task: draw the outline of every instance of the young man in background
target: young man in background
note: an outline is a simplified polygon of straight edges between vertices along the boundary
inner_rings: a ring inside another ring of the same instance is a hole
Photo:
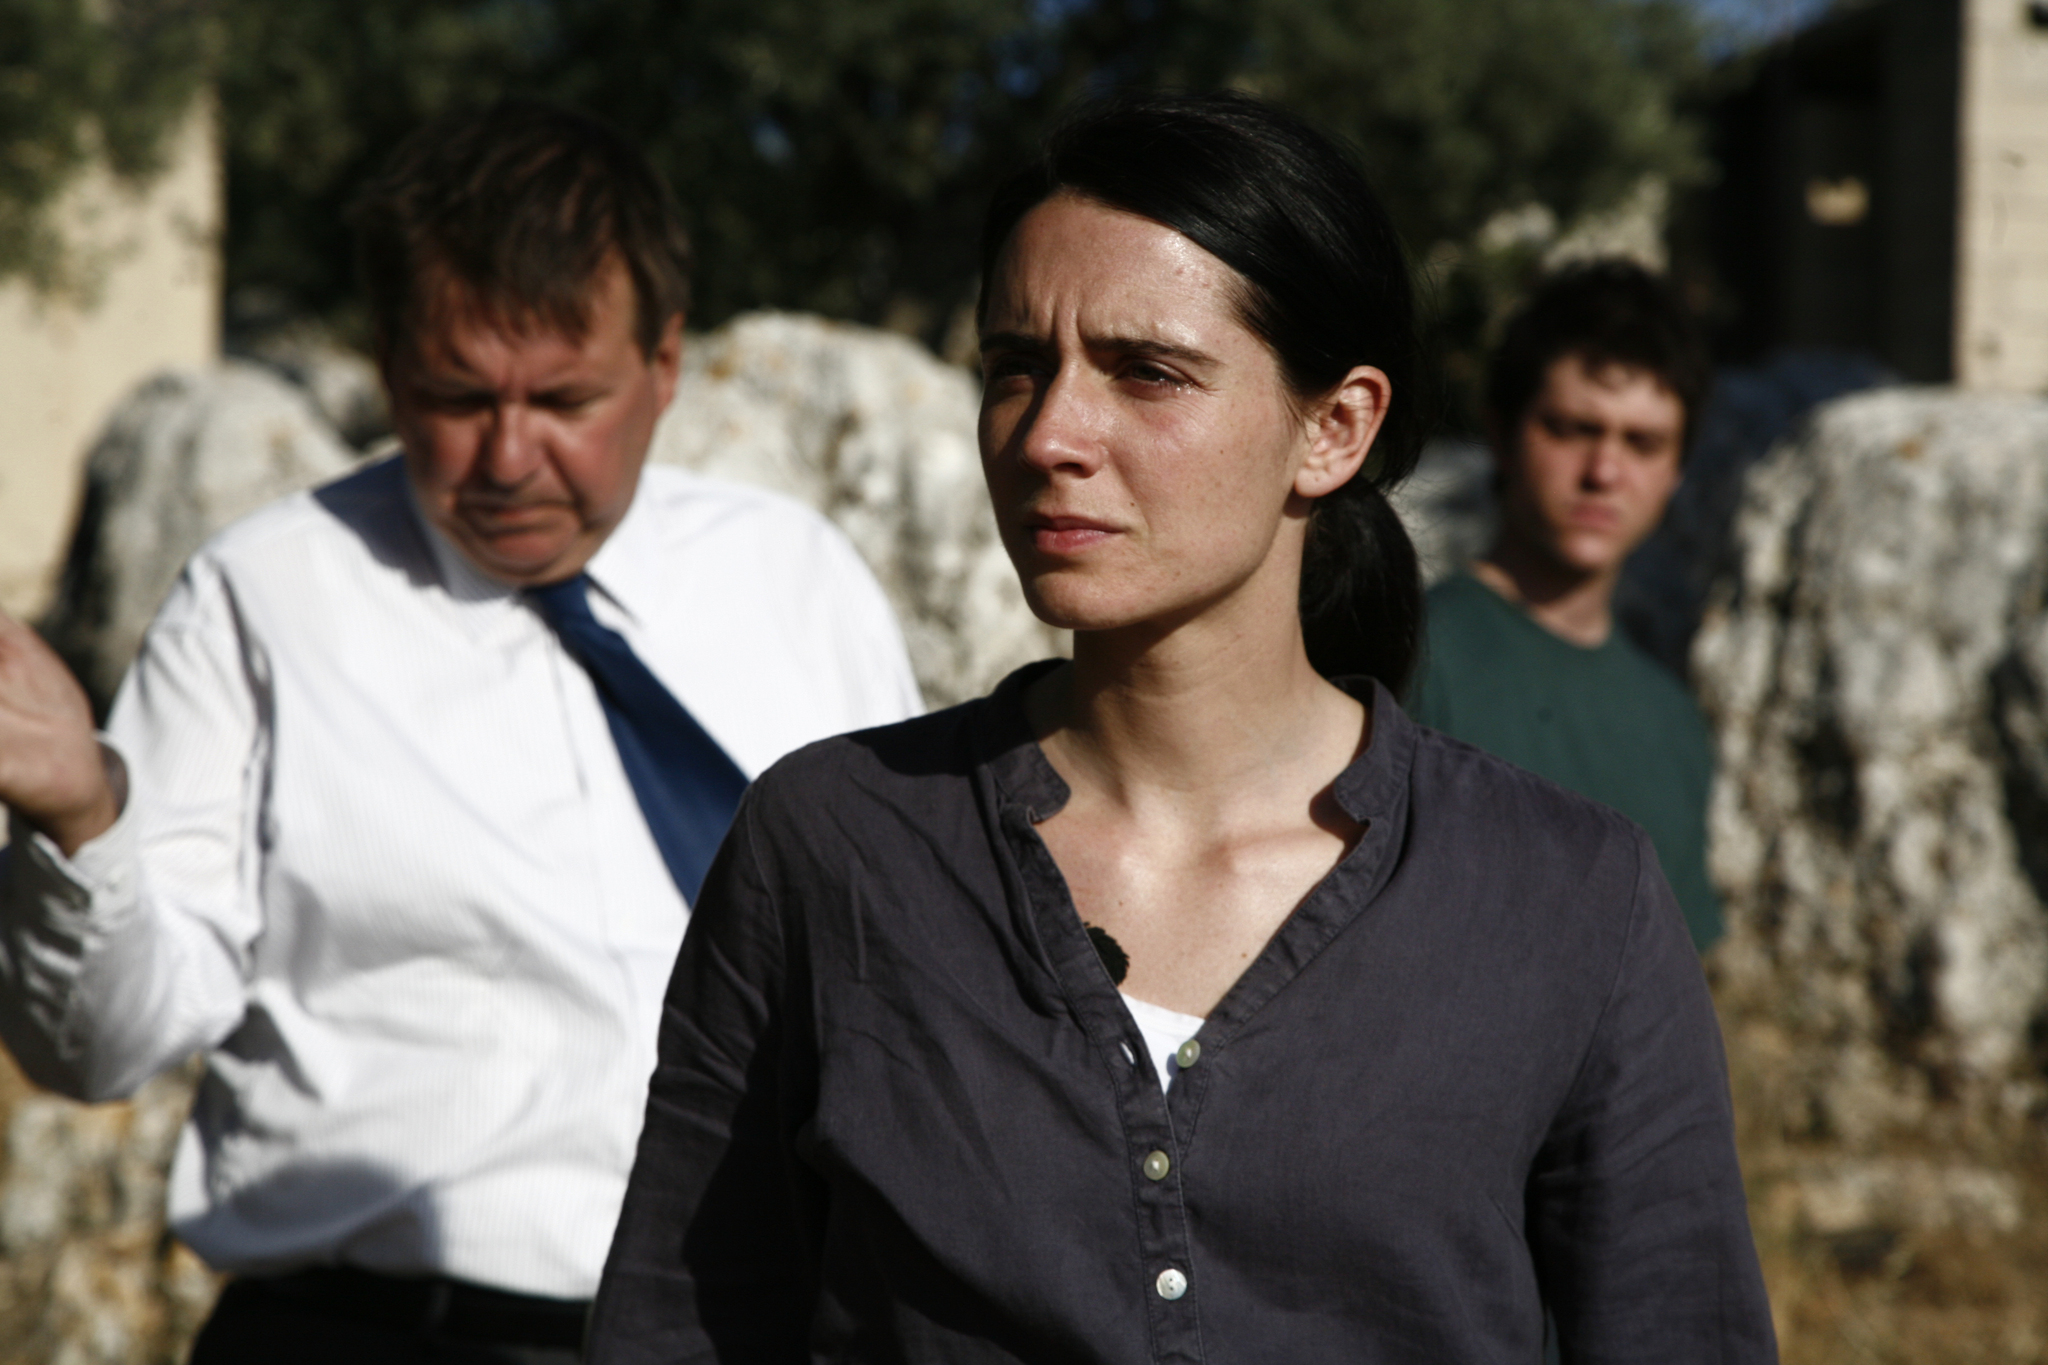
[[[1649,833],[1698,947],[1705,948],[1721,935],[1720,908],[1705,871],[1705,815],[1713,762],[1707,727],[1685,687],[1616,630],[1612,605],[1624,562],[1657,527],[1681,479],[1687,445],[1710,381],[1710,361],[1695,321],[1665,283],[1631,262],[1603,261],[1567,269],[1545,281],[1508,326],[1488,368],[1487,414],[1500,512],[1500,532],[1485,556],[1429,593],[1428,649],[1410,704],[1417,719],[1621,811]]]

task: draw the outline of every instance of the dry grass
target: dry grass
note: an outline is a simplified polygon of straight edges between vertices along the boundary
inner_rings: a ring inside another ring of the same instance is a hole
[[[1961,1226],[1922,1228],[1874,1223],[1828,1234],[1819,1233],[1799,1214],[1796,1175],[1849,1155],[1836,1145],[1788,1140],[1785,1105],[1796,1100],[1786,1074],[1787,1051],[1767,1027],[1741,1027],[1731,1018],[1727,1032],[1741,1156],[1749,1188],[1752,1219],[1785,1365],[2048,1365],[2048,1204],[2048,1141],[2034,1123],[2015,1123],[2005,1132],[1960,1132],[1944,1143],[1917,1132],[1854,1153],[1855,1158],[1896,1158],[1967,1165],[2011,1174],[2019,1185],[2020,1215],[2017,1227]]]

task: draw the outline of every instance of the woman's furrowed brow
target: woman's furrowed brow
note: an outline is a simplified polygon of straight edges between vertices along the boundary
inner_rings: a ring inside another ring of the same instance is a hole
[[[984,335],[980,340],[979,348],[983,354],[1001,351],[1036,351],[1048,349],[1051,345],[1049,339],[1013,332],[1001,332]]]
[[[1177,360],[1191,365],[1212,366],[1218,363],[1216,357],[1197,348],[1149,337],[1131,336],[1105,336],[1086,339],[1089,350],[1142,358]],[[1036,352],[1052,349],[1054,344],[1049,338],[1012,332],[990,333],[980,340],[981,352],[1018,351]]]
[[[1136,357],[1178,360],[1193,365],[1214,365],[1218,363],[1216,357],[1197,348],[1164,341],[1154,338],[1132,337],[1105,337],[1091,343],[1094,347]]]

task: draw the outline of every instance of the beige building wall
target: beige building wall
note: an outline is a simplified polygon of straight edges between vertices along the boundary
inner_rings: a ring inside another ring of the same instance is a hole
[[[1962,53],[1954,355],[1956,383],[1967,389],[2023,393],[2048,392],[2048,31],[2030,26],[2026,6],[2015,0],[1963,0]]]
[[[163,367],[201,365],[215,359],[219,346],[219,232],[221,220],[221,176],[210,105],[202,100],[174,138],[170,168],[138,196],[103,174],[89,173],[69,191],[58,212],[68,237],[98,285],[83,300],[46,299],[18,280],[0,285],[0,451],[0,607],[29,616],[40,610],[52,589],[74,518],[84,459],[111,405],[136,382]]]

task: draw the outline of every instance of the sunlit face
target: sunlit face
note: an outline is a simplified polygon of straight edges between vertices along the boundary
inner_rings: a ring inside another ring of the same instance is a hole
[[[1650,372],[1614,363],[1591,370],[1576,352],[1551,363],[1542,386],[1512,434],[1512,444],[1499,453],[1504,537],[1574,574],[1606,575],[1618,572],[1625,558],[1656,528],[1680,479],[1685,410],[1677,396]]]
[[[386,362],[385,377],[410,479],[426,516],[484,573],[510,585],[529,586],[558,581],[580,571],[623,517],[632,501],[655,423],[674,392],[681,350],[680,316],[671,320],[651,356],[643,353],[635,337],[635,296],[626,267],[615,260],[602,269],[594,284],[586,334],[579,340],[539,326],[513,333],[491,322],[455,290],[448,290]]]
[[[982,327],[983,397],[979,430],[984,469],[1002,536],[1035,613],[1053,625],[1093,631],[1194,613],[1277,573],[1291,602],[1309,500],[1297,488],[1313,425],[1293,403],[1269,347],[1238,320],[1233,304],[1234,271],[1172,228],[1067,193],[1039,204],[1022,219],[994,263]]]

